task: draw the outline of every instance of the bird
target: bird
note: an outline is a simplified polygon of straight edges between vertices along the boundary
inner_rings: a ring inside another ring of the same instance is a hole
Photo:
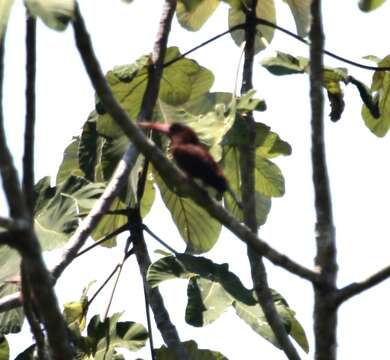
[[[143,128],[155,130],[170,137],[171,145],[170,147],[173,158],[177,164],[189,177],[199,179],[207,186],[214,188],[221,197],[227,190],[240,207],[240,203],[232,190],[231,190],[221,167],[214,159],[203,144],[200,141],[193,129],[183,124],[175,122],[170,124],[166,123],[158,123],[142,122],[138,124]]]

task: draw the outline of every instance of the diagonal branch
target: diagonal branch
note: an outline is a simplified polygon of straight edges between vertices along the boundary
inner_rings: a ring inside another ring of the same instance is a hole
[[[335,295],[334,300],[337,307],[349,299],[373,287],[390,278],[390,266],[387,266],[369,277],[364,281],[352,283],[338,290]]]

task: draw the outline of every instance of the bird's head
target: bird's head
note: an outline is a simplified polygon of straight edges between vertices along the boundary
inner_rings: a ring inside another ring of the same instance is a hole
[[[154,123],[142,122],[138,124],[143,128],[152,129],[169,136],[169,137],[174,145],[183,144],[199,144],[199,140],[195,132],[189,127],[180,123],[174,123],[170,124],[164,123]]]

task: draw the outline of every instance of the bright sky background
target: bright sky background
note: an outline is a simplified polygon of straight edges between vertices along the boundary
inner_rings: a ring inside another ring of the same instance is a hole
[[[348,87],[345,92],[346,109],[340,122],[335,124],[326,119],[327,153],[337,234],[340,286],[362,279],[389,263],[389,189],[390,175],[388,163],[390,144],[388,138],[378,139],[366,128],[360,115],[361,104],[356,88]],[[275,160],[283,172],[286,182],[286,196],[274,201],[267,223],[260,231],[260,237],[295,260],[311,268],[315,251],[313,198],[310,158],[310,115],[307,76],[273,77],[258,64],[261,58],[278,50],[307,57],[307,47],[277,32],[270,49],[255,58],[254,78],[258,94],[267,101],[268,111],[255,115],[292,145],[293,155]],[[38,24],[38,40],[36,177],[55,175],[65,147],[80,129],[94,105],[94,92],[86,76],[74,44],[72,28],[60,34]],[[81,7],[99,59],[105,72],[116,65],[128,64],[152,49],[160,15],[162,1],[137,0],[129,6],[118,0],[83,0]],[[160,288],[166,298],[166,304],[183,340],[195,339],[200,347],[220,351],[231,360],[260,358],[270,360],[284,359],[284,355],[257,335],[230,310],[213,324],[201,329],[195,329],[184,323],[184,311],[186,303],[186,282],[177,280],[163,284]],[[342,306],[339,313],[339,359],[389,359],[388,332],[390,282],[386,282]],[[365,14],[360,11],[356,1],[324,1],[324,20],[327,49],[357,61],[367,54],[385,57],[389,53],[387,37],[390,6],[389,2],[373,13]],[[4,104],[8,138],[16,163],[20,168],[24,122],[24,11],[20,0],[14,7],[10,21],[6,48]],[[92,279],[103,280],[120,260],[123,247],[110,250],[97,249],[70,266],[57,285],[60,303],[78,299],[84,286]],[[312,310],[313,294],[310,284],[267,263],[270,285],[284,295],[308,334],[311,351],[307,359],[313,358]],[[240,51],[227,36],[189,56],[215,73],[214,91],[233,91]],[[120,288],[115,298],[112,311],[127,310],[122,319],[146,323],[140,278],[134,259],[130,259],[125,269]],[[239,275],[247,287],[251,286],[245,246],[225,230],[214,250],[205,255],[219,263],[228,262],[232,271]],[[187,32],[174,22],[170,43],[185,51],[227,28],[227,7],[222,5],[200,32]],[[170,215],[159,202],[145,221],[152,230],[178,250],[185,248],[170,220]],[[296,28],[287,7],[282,1],[276,0],[278,24],[292,30]],[[31,344],[30,334],[11,336],[12,357]],[[349,73],[369,85],[372,73],[349,67]],[[97,300],[90,316],[100,310],[103,315],[109,290]],[[142,352],[128,354],[128,359],[150,358],[147,346]],[[326,65],[347,67],[342,63],[325,58]],[[158,247],[152,239],[148,239],[151,251]],[[156,345],[160,346],[160,338],[155,330]]]

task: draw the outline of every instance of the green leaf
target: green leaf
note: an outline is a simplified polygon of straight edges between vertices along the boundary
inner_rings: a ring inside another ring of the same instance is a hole
[[[267,69],[271,73],[278,76],[282,75],[299,74],[303,73],[308,71],[309,62],[306,58],[300,57],[295,57],[289,54],[277,51],[277,56],[265,58],[261,61],[261,65]]]
[[[187,58],[183,58],[164,69],[160,85],[159,98],[166,103],[172,105],[181,105],[188,101],[196,98],[210,89],[214,81],[214,77],[211,71],[199,65],[196,61]],[[165,59],[165,63],[171,61],[181,56],[179,49],[176,47],[167,48]]]
[[[98,183],[90,183],[84,178],[74,176],[70,176],[67,180],[57,186],[54,196],[50,200],[46,199],[46,204],[39,211],[34,214],[34,227],[42,247],[45,250],[51,250],[65,243],[77,228],[79,220],[78,214],[86,209],[90,209],[93,203],[101,194],[103,190],[103,185]]]
[[[348,76],[347,80],[347,84],[351,83],[356,86],[359,92],[359,94],[364,104],[368,109],[371,114],[374,118],[379,118],[380,116],[379,110],[378,103],[374,101],[374,99],[370,90],[366,85],[352,76]]]
[[[14,0],[4,0],[0,2],[0,43],[2,40],[2,38],[5,30],[7,26],[9,17],[12,7]]]
[[[223,156],[224,174],[232,190],[236,193],[238,197],[241,197],[241,181],[239,153],[238,148],[233,146],[223,146]],[[266,221],[269,212],[271,207],[271,199],[257,192],[255,193],[256,217],[258,226],[263,225]],[[243,221],[243,215],[242,210],[238,207],[236,203],[229,194],[224,194],[224,202],[225,206],[238,221]]]
[[[11,333],[16,333],[20,332],[24,321],[24,314],[23,309],[20,307],[4,312],[0,313],[0,335],[3,335]],[[11,283],[4,283],[0,285],[0,298],[13,294],[21,289],[18,285]],[[16,268],[14,274],[19,270]],[[0,351],[1,353],[1,346]]]
[[[219,4],[219,0],[180,0],[177,2],[176,13],[179,22],[182,26],[188,30],[193,31],[199,30],[213,13]]]
[[[73,19],[75,6],[75,0],[26,0],[25,2],[28,9],[30,13],[34,16],[40,17],[45,24],[52,29],[60,31],[65,30],[69,22]]]
[[[176,106],[181,105],[190,100],[195,98],[208,91],[212,86],[214,79],[213,74],[205,68],[199,65],[193,60],[182,58],[169,65],[164,68],[160,84],[159,99],[168,104]],[[148,66],[150,61],[149,56],[143,56],[134,64],[117,67],[107,73],[107,79],[117,100],[133,119],[138,115],[142,102],[148,78]],[[102,107],[98,99],[97,104],[97,110],[99,114],[98,124],[98,132],[106,137],[116,138],[121,131]],[[177,47],[172,47],[167,49],[164,63],[170,62],[180,57],[181,55]]]
[[[239,301],[235,301],[233,304],[237,315],[243,320],[258,334],[270,342],[274,345],[280,348],[280,347],[271,328],[266,319],[264,312],[259,304],[253,305],[248,305],[243,303]]]
[[[90,115],[88,119],[84,124],[80,138],[79,142],[78,151],[78,163],[81,170],[84,174],[85,178],[91,181],[101,180],[99,178],[99,174],[97,174],[97,166],[100,160],[101,153],[102,139],[98,134],[97,129],[97,121],[98,115],[94,110]]]
[[[9,347],[8,342],[5,336],[0,336],[0,360],[9,360]]]
[[[127,217],[124,215],[116,215],[118,214],[112,215],[108,214],[105,216],[103,216],[97,225],[92,232],[91,237],[96,241],[100,240],[107,235],[112,233],[119,228],[127,223]],[[119,198],[115,198],[112,203],[109,210],[114,211],[127,209],[127,206]],[[116,237],[114,237],[100,244],[105,247],[112,247],[116,245]]]
[[[360,0],[359,3],[359,7],[362,11],[367,12],[369,12],[374,10],[380,6],[386,1],[384,0]]]
[[[238,112],[242,113],[246,113],[252,111],[265,111],[266,109],[266,104],[264,100],[254,98],[256,91],[255,89],[251,89],[246,93],[242,95],[237,99],[237,103],[236,107]]]
[[[87,294],[89,289],[95,281],[91,281],[83,290],[82,295],[78,301],[73,301],[65,303],[63,313],[64,318],[68,325],[70,329],[79,334],[83,331],[86,325],[87,308],[88,304],[88,299]]]
[[[308,32],[310,24],[310,8],[311,0],[284,0],[289,6],[294,18],[297,30],[298,35],[302,37],[306,36]]]
[[[172,191],[168,187],[158,174],[155,174],[155,179],[160,191],[163,200],[170,213],[175,224],[187,246],[193,253],[200,254],[208,251],[214,246],[218,239],[221,231],[221,224],[209,215],[206,210],[201,207],[189,198],[181,197]]]
[[[41,179],[40,179],[34,187],[35,205],[34,210],[34,214],[38,213],[47,204],[50,199],[54,197],[56,189],[55,187],[51,187],[51,181],[50,177],[45,177]]]
[[[143,347],[148,337],[147,331],[142,324],[128,321],[122,322],[118,321],[122,314],[120,313],[116,313],[101,323],[99,315],[94,316],[89,323],[87,328],[88,340],[92,345],[94,359],[97,360],[111,359],[115,354],[115,349],[120,348],[124,348],[131,351],[136,351]]]
[[[256,16],[264,19],[272,23],[276,23],[276,14],[274,0],[263,0],[257,2],[256,12]],[[266,43],[271,43],[274,33],[274,28],[267,26],[263,25],[259,25],[255,27],[260,34],[261,32],[261,37],[256,35],[255,44],[255,54],[262,50],[269,44]],[[244,7],[249,7],[249,0],[242,0],[243,4],[241,5],[241,9],[236,8],[233,7],[229,9],[229,28],[233,27],[240,24],[245,23],[246,19],[245,13],[242,9]],[[235,43],[240,47],[245,40],[245,31],[240,29],[230,33]],[[265,41],[263,39],[264,37]]]
[[[8,279],[15,275],[19,272],[20,268],[20,257],[17,251],[6,246],[0,246],[0,280],[1,282],[10,280]],[[1,289],[0,294],[4,291],[4,295],[10,294],[7,291],[9,284],[2,284],[0,288]],[[4,285],[7,288],[3,288]],[[11,291],[13,290],[8,290]]]
[[[200,327],[211,323],[216,320],[219,316],[223,314],[232,303],[233,299],[225,290],[221,284],[217,282],[202,278],[192,277],[189,281],[187,290],[188,302],[186,309],[185,318],[187,323],[193,326]]]
[[[373,77],[371,88],[371,91],[374,92],[373,103],[378,105],[379,114],[373,114],[367,106],[368,105],[363,105],[362,112],[362,116],[366,125],[376,136],[381,137],[385,136],[390,127],[390,74],[386,71],[375,71]],[[386,67],[390,65],[390,55],[379,62],[378,66],[382,67]],[[373,116],[375,115],[380,115],[377,117]]]
[[[220,144],[224,136],[230,129],[234,122],[236,111],[236,100],[231,98],[231,94],[223,93],[205,93],[194,101],[184,104],[183,108],[170,106],[160,101],[157,108],[154,119],[158,122],[165,122],[169,123],[178,122],[186,125],[192,128],[197,134],[200,140],[208,149],[216,161],[220,160],[221,154]]]
[[[255,123],[256,133],[256,141],[257,153],[262,156],[268,158],[272,158],[281,155],[290,155],[292,151],[291,146],[286,142],[280,139],[279,135],[271,131],[270,127],[262,123]],[[224,138],[222,144],[229,146],[231,145],[236,146],[246,144],[247,135],[247,128],[245,125],[245,120],[239,117],[237,117],[236,121]]]
[[[245,288],[238,277],[233,273],[229,271],[228,264],[217,264],[206,258],[202,257],[197,257],[186,254],[176,254],[176,256],[169,256],[159,259],[150,266],[147,273],[147,281],[151,287],[156,287],[163,281],[176,278],[190,279],[193,277],[199,277],[206,280],[220,284],[229,295],[234,298],[249,304],[254,304],[255,300],[250,291]]]
[[[182,343],[188,354],[191,360],[229,360],[219,352],[205,349],[198,349],[198,346],[196,342],[191,340],[192,341],[187,341]],[[174,351],[170,349],[164,345],[156,351],[157,360],[178,360]]]
[[[63,159],[58,171],[56,178],[56,183],[57,185],[61,183],[67,179],[71,175],[80,176],[84,176],[83,170],[80,170],[78,152],[80,140],[78,137],[73,139],[73,140],[66,148],[64,152]]]
[[[254,331],[280,349],[280,346],[277,341],[273,332],[266,319],[264,312],[259,304],[253,305],[248,305],[236,300],[233,304],[238,316],[248,324]],[[302,348],[304,351],[308,352],[309,348],[305,333],[302,327],[296,319],[294,311],[289,308],[287,303],[283,297],[272,289],[274,303],[277,311],[283,322],[289,335],[293,337]]]
[[[256,180],[255,187],[257,191],[266,196],[271,197],[279,197],[283,195],[285,190],[284,185],[284,179],[282,174],[280,170],[277,165],[273,163],[269,160],[261,156],[257,155],[255,165],[255,174]]]

